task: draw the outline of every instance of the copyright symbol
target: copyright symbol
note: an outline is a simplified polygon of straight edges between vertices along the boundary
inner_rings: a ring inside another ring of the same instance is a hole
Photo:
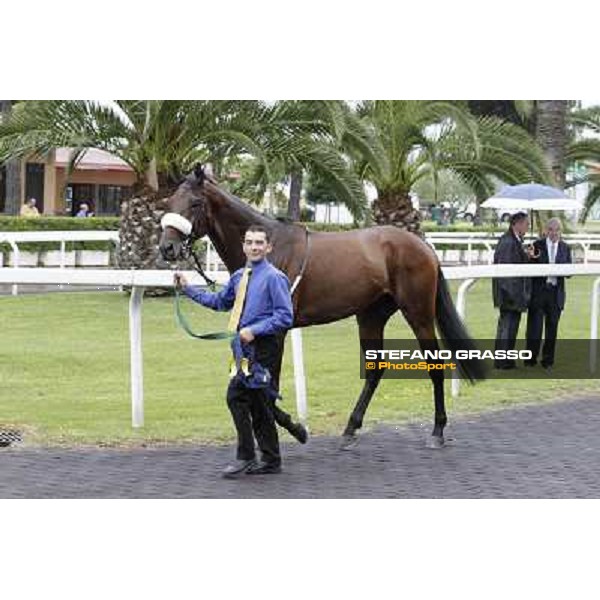
[[[366,369],[371,370],[375,369],[376,368],[376,364],[373,362],[367,362],[365,366],[366,366]]]

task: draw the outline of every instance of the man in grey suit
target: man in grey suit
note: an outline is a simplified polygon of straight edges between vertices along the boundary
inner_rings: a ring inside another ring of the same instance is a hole
[[[532,359],[524,363],[529,366],[534,366],[537,362],[537,358],[540,351],[543,326],[545,331],[544,342],[542,352],[541,365],[546,369],[551,369],[554,363],[556,340],[559,320],[565,305],[566,294],[564,277],[538,277],[532,279],[532,291],[527,322],[527,349],[532,351]],[[532,261],[542,264],[565,264],[572,263],[571,251],[567,244],[560,239],[561,233],[561,224],[559,219],[553,218],[546,223],[546,236],[534,242],[534,255]]]

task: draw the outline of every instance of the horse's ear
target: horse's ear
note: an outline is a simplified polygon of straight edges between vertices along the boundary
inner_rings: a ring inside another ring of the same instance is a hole
[[[197,163],[194,168],[194,174],[196,178],[197,182],[198,185],[202,185],[203,182],[206,176],[205,177],[204,169],[203,165],[201,163]]]

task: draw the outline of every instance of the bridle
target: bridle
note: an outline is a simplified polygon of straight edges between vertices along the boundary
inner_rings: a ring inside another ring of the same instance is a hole
[[[195,269],[206,282],[211,290],[215,291],[216,282],[207,275],[203,269],[199,256],[194,250],[193,246],[200,236],[194,235],[194,227],[192,221],[178,213],[166,213],[161,220],[161,226],[163,230],[167,227],[171,227],[177,230],[184,238],[182,242],[182,255],[184,259],[194,258]],[[188,209],[193,212],[193,208],[204,207],[205,200],[198,199],[192,202]]]

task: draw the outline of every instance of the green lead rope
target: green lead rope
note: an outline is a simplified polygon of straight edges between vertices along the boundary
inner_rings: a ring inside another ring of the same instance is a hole
[[[193,331],[184,316],[181,310],[180,299],[180,292],[177,286],[175,286],[175,309],[176,319],[181,327],[193,338],[205,340],[214,340],[229,339],[235,337],[236,332],[223,331],[204,334],[198,334]]]

